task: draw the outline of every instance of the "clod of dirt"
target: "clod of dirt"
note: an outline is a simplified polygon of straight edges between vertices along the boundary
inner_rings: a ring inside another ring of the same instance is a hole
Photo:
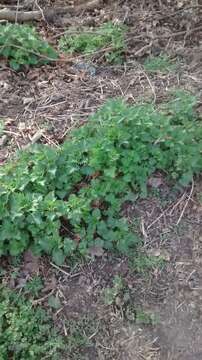
[[[24,253],[23,260],[24,260],[23,264],[23,268],[22,270],[30,275],[37,274],[39,271],[39,257],[33,255],[31,251],[27,251]]]

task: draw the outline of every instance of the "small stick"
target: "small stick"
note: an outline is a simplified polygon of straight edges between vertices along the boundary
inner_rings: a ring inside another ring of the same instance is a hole
[[[189,202],[191,198],[194,188],[194,182],[192,178],[192,185],[190,193],[187,200],[185,204],[178,220],[176,224],[176,225],[180,225],[179,224],[183,216]]]
[[[53,288],[53,290],[43,297],[32,301],[33,306],[34,305],[37,305],[44,301],[45,300],[50,296],[53,294],[54,290]]]
[[[20,0],[17,0],[17,4],[15,18],[15,23],[16,25],[18,21],[18,17],[19,5]]]
[[[67,276],[70,277],[71,275],[71,274],[62,269],[58,266],[55,264],[51,262],[50,261],[51,266],[52,266],[57,269],[57,270],[61,272]]]

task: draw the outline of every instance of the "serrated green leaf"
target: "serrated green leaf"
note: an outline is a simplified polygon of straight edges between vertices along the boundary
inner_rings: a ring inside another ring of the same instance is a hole
[[[61,265],[63,264],[65,259],[65,255],[63,251],[60,249],[56,249],[55,250],[54,249],[52,253],[52,257],[53,261],[57,264],[55,265]]]
[[[51,295],[48,299],[48,305],[52,308],[56,310],[59,310],[57,309],[61,308],[61,303],[59,298],[55,296]]]

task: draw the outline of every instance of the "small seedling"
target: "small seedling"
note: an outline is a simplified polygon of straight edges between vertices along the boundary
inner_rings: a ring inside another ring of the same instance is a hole
[[[155,325],[157,323],[157,319],[155,315],[155,314],[150,313],[140,309],[137,309],[135,312],[135,320],[136,324],[143,325]]]
[[[43,282],[41,278],[37,276],[36,276],[31,279],[31,280],[27,282],[24,288],[24,293],[30,295],[34,297],[38,297],[39,294],[43,287]]]
[[[176,68],[176,64],[171,61],[168,56],[164,55],[160,55],[162,56],[154,57],[150,57],[145,60],[144,65],[145,70],[149,72],[161,72],[165,73],[173,70]]]
[[[123,292],[125,286],[123,280],[120,276],[115,276],[115,277],[113,281],[113,287],[109,288],[106,288],[104,291],[104,301],[106,305],[111,305],[115,303],[116,302],[116,298]]]
[[[157,324],[159,320],[157,316],[154,314],[150,312],[147,312],[140,308],[135,308],[137,307],[130,303],[127,307],[125,313],[125,318],[129,321],[138,325],[144,325],[146,326],[151,325],[153,326]]]
[[[49,297],[48,301],[48,305],[52,308],[56,310],[59,310],[57,309],[61,308],[61,303],[59,298],[55,296],[53,296],[53,295]]]
[[[154,271],[156,269],[160,269],[164,266],[165,262],[162,256],[155,256],[143,254],[139,253],[132,261],[132,265],[133,269],[139,273],[147,275],[150,271]]]

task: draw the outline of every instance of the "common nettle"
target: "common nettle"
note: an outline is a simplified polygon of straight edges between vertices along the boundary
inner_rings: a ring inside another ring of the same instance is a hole
[[[59,149],[52,148],[44,145],[38,145],[20,153],[15,160],[0,168],[0,255],[6,254],[17,255],[30,248],[37,254],[45,253],[51,256],[57,264],[63,263],[66,257],[78,254],[86,256],[91,248],[96,246],[130,255],[139,242],[139,237],[132,232],[126,220],[123,216],[123,206],[125,201],[133,201],[134,197],[147,197],[147,178],[156,171],[160,171],[172,181],[185,185],[189,183],[194,175],[200,172],[202,168],[202,127],[193,110],[196,99],[188,94],[179,92],[171,101],[157,109],[151,104],[129,106],[120,99],[108,101],[100,110],[93,115],[85,125],[73,131],[69,137]]]

